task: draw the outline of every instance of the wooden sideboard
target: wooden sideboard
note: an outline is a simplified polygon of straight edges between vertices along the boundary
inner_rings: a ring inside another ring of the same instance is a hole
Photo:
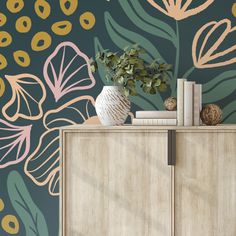
[[[62,155],[62,171],[60,211],[61,219],[61,236],[236,236],[236,126],[196,127],[143,127],[127,126],[113,127],[91,126],[74,126],[62,128],[60,132]],[[170,130],[173,130],[174,142],[170,144]],[[176,150],[170,154],[170,147],[176,144]],[[175,160],[170,160],[170,155],[174,155]]]

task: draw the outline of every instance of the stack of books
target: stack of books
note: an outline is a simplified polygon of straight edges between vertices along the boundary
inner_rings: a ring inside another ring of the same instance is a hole
[[[134,125],[148,125],[152,126],[153,125],[172,126],[176,126],[177,124],[177,111],[138,111],[136,112],[136,116],[137,117],[133,118],[132,123]]]
[[[177,122],[178,126],[199,126],[201,123],[200,118],[200,114],[202,107],[202,85],[200,84],[196,84],[196,82],[192,81],[188,81],[185,79],[178,79],[177,82]]]
[[[200,117],[200,113],[202,109],[202,84],[197,84],[193,81],[188,81],[185,79],[177,79],[177,111],[137,111],[136,116],[132,121],[132,125],[148,125],[171,126],[198,126],[201,124]]]

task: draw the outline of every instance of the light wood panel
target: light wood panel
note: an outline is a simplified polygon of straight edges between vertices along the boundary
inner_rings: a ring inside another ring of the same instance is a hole
[[[236,133],[214,133],[204,132],[202,133],[177,133],[177,161],[174,172],[175,192],[175,236],[236,236]]]
[[[109,132],[120,132],[127,131],[138,132],[143,131],[154,132],[171,130],[175,130],[178,132],[230,132],[235,132],[236,130],[236,125],[232,125],[227,124],[223,125],[211,126],[204,126],[206,125],[200,126],[191,126],[187,127],[181,126],[134,126],[130,125],[118,126],[111,126],[91,125],[86,125],[88,126],[82,125],[75,125],[63,127],[62,126],[61,130],[66,131],[67,130],[71,132],[77,132],[80,130],[88,132],[104,132],[102,131]]]
[[[63,139],[63,189],[62,209],[63,217],[62,222],[64,225],[63,236],[171,236],[171,168],[167,164],[167,131],[149,132],[142,130],[134,132],[127,132],[121,128],[120,132],[105,132],[99,132],[94,129],[93,132],[88,132],[83,129],[70,132],[62,133]]]

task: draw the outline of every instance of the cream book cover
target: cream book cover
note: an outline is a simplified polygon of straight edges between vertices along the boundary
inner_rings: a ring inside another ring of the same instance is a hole
[[[194,87],[194,126],[199,126],[200,124],[200,114],[202,107],[202,85],[200,84],[195,84]]]
[[[189,81],[185,81],[184,84],[184,126],[193,126],[193,104],[194,86],[195,82]]]
[[[132,124],[135,125],[145,125],[143,126],[147,125],[148,127],[148,125],[153,126],[151,125],[155,125],[159,126],[157,125],[170,126],[168,125],[172,126],[176,126],[177,124],[177,119],[139,119],[135,118],[132,120]]]
[[[175,111],[136,111],[136,118],[141,119],[139,118],[144,119],[176,119],[177,117],[177,112]]]
[[[178,79],[177,82],[177,116],[178,126],[183,126],[184,124],[184,82],[187,80],[185,79]]]

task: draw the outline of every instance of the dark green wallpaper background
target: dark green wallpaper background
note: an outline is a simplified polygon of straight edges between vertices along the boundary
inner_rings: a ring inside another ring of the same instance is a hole
[[[146,50],[145,60],[150,61],[157,58],[175,66],[171,77],[170,88],[166,93],[159,95],[146,95],[139,91],[139,96],[131,98],[133,112],[136,110],[163,109],[163,100],[171,95],[176,97],[176,78],[185,77],[203,84],[203,103],[217,103],[224,111],[224,123],[235,123],[236,113],[235,89],[236,83],[236,31],[236,2],[232,0],[201,0],[197,1],[175,0],[78,0],[0,0],[0,105],[1,109],[0,120],[0,235],[43,236],[57,236],[59,232],[59,184],[60,178],[58,128],[65,125],[99,122],[93,105],[105,82],[104,71],[100,70],[98,74],[92,75],[88,61],[98,50],[107,49],[117,51],[136,42]]]

